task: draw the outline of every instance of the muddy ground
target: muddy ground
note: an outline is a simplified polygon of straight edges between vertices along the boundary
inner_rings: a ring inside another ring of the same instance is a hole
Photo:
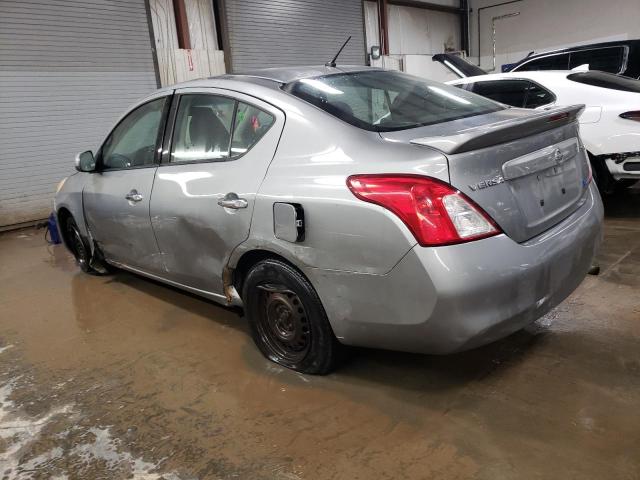
[[[640,195],[628,195],[609,202],[600,276],[587,278],[579,289],[559,307],[522,332],[481,349],[447,358],[358,349],[342,370],[324,378],[297,374],[265,361],[251,342],[244,320],[234,312],[182,292],[127,273],[101,278],[81,274],[64,248],[46,246],[42,231],[24,230],[0,235],[0,479],[343,479],[549,479],[640,479]]]

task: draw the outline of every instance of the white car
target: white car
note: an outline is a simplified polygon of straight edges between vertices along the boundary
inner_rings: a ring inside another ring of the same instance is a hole
[[[595,178],[602,193],[611,194],[618,188],[633,185],[640,177],[640,80],[598,71],[590,71],[580,67],[570,71],[531,71],[480,75],[453,80],[448,83],[514,107],[544,109],[554,106],[585,104],[585,108],[579,119],[582,140],[590,155]]]

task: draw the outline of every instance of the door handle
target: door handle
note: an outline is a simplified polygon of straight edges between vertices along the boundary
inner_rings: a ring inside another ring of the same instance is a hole
[[[229,193],[223,198],[217,201],[218,205],[224,208],[236,209],[240,209],[247,208],[248,204],[247,200],[239,197],[234,193]]]
[[[138,190],[133,189],[127,194],[125,196],[126,199],[132,202],[139,202],[143,200],[143,196],[136,191]]]

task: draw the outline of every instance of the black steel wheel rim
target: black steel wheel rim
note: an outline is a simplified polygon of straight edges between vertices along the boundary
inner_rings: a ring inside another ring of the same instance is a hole
[[[279,288],[270,286],[259,286],[260,291],[259,314],[257,324],[258,332],[262,340],[268,347],[275,360],[288,363],[296,363],[302,360],[307,354],[311,345],[311,331],[304,305],[295,293],[285,288]]]
[[[81,266],[87,263],[87,259],[86,250],[84,243],[79,232],[75,226],[70,225],[68,229],[70,234],[70,237],[74,254],[77,261]]]

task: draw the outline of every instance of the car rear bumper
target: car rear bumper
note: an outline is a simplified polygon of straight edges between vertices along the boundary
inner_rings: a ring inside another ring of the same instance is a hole
[[[320,295],[336,335],[345,344],[414,352],[444,354],[470,349],[496,340],[520,329],[543,315],[573,292],[585,277],[600,243],[603,209],[597,189],[592,184],[585,203],[567,219],[530,241],[520,244],[503,235],[464,244],[434,248],[414,247],[387,275],[369,275],[321,270],[307,272]]]
[[[640,152],[635,152],[632,154],[617,154],[620,155],[624,155],[623,159],[617,161],[613,158],[607,158],[605,161],[608,169],[612,175],[616,180],[623,179],[640,179]]]

